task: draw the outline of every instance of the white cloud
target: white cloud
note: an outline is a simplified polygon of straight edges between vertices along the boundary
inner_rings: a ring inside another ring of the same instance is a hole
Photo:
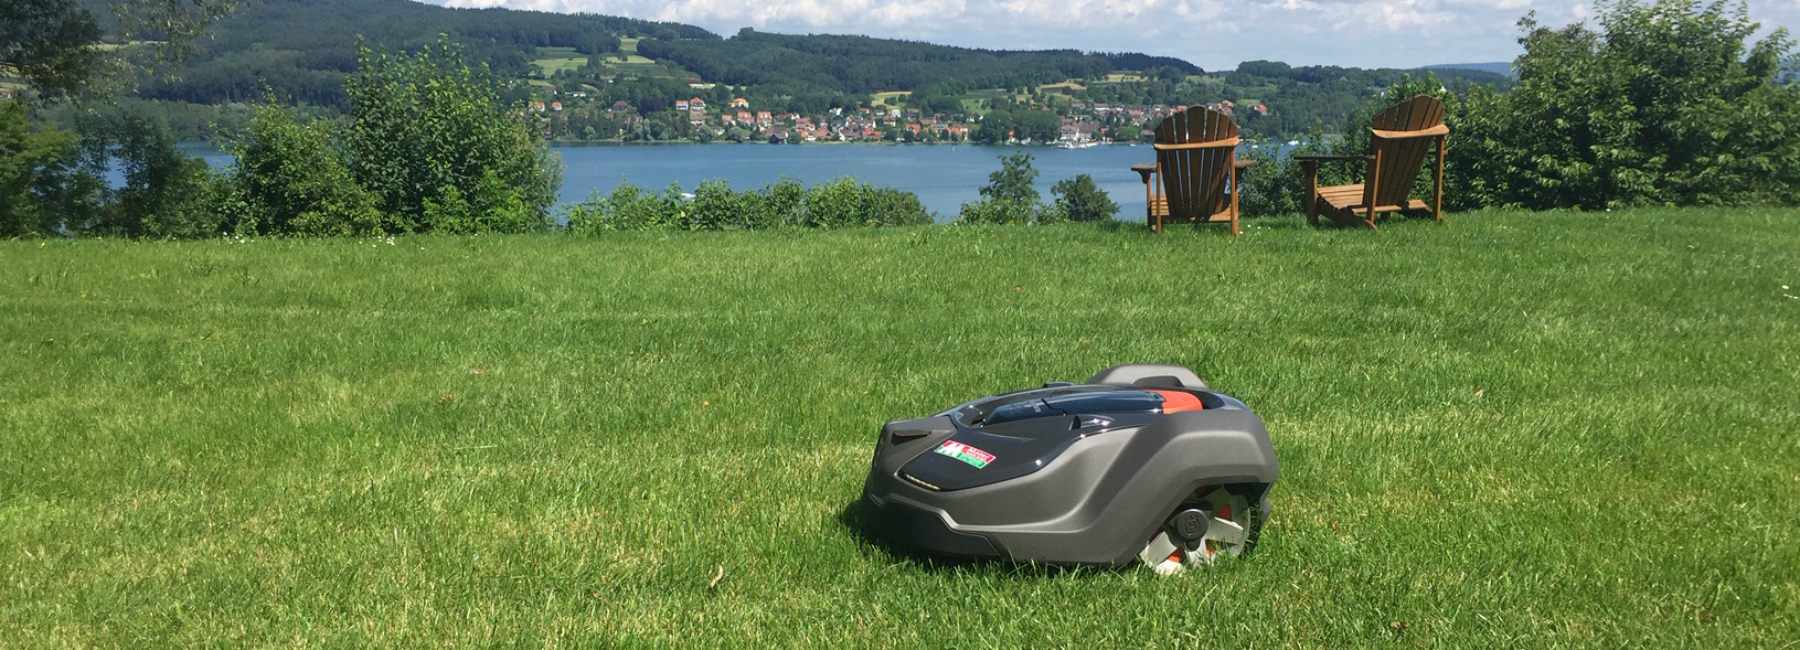
[[[669,0],[425,0],[460,7],[501,6],[559,12],[583,12],[694,24],[727,36],[746,26],[770,32],[860,34],[993,49],[1075,49],[1095,51],[1132,51],[1183,58],[1209,69],[1228,69],[1245,60],[1264,59],[1307,65],[1412,67],[1426,64],[1512,60],[1518,53],[1516,20],[1535,9],[1540,24],[1556,26],[1591,18],[1590,3],[1582,0],[1085,0]],[[1800,0],[1751,0],[1750,16],[1764,24],[1765,33],[1777,26],[1800,26]]]
[[[1521,12],[1534,4],[1534,0],[1446,0],[1443,4],[1460,7],[1471,7],[1487,9],[1495,9]]]

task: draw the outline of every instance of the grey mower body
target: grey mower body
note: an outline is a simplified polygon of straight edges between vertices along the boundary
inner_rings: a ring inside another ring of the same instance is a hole
[[[1210,521],[1215,532],[1236,527],[1237,553],[1253,547],[1268,509],[1267,493],[1280,472],[1264,423],[1240,401],[1211,391],[1189,370],[1179,366],[1142,364],[1115,367],[1099,373],[1085,384],[1052,383],[1040,388],[977,399],[925,418],[892,421],[883,426],[862,497],[872,529],[894,541],[937,554],[999,557],[1021,562],[1122,565],[1143,559],[1153,565],[1172,547],[1210,556],[1213,535],[1201,542]],[[1167,559],[1180,564],[1180,550]]]

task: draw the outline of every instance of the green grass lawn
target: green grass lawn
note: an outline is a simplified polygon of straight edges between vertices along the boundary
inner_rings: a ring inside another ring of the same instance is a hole
[[[524,647],[673,645],[720,647],[1600,647],[1788,648],[1800,631],[1800,211],[1696,209],[1576,214],[1452,214],[1450,223],[1394,222],[1375,232],[1315,230],[1256,220],[1235,240],[1219,229],[927,228],[868,231],[439,238],[385,241],[0,242],[0,647]],[[1285,470],[1255,554],[1171,579],[1146,571],[932,563],[869,543],[848,526],[880,422],[927,414],[970,398],[1140,361],[1184,363],[1264,417]]]

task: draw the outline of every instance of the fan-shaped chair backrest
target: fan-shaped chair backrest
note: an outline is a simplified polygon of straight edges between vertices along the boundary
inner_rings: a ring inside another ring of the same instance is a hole
[[[1226,190],[1233,177],[1232,171],[1235,164],[1235,149],[1240,141],[1237,127],[1228,116],[1207,107],[1192,107],[1167,117],[1156,129],[1154,143],[1170,219],[1203,221],[1227,209]]]
[[[1375,115],[1372,121],[1371,153],[1377,156],[1365,180],[1364,206],[1405,204],[1418,176],[1425,157],[1437,143],[1436,138],[1447,135],[1449,129],[1444,123],[1444,109],[1440,100],[1421,94],[1389,107]]]

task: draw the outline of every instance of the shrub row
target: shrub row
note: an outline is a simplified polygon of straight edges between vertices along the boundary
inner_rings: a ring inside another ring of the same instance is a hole
[[[570,231],[579,234],[663,228],[681,230],[762,230],[782,228],[829,228],[928,225],[934,221],[914,194],[887,188],[881,188],[846,177],[808,188],[789,178],[757,190],[733,191],[724,180],[703,181],[690,196],[685,194],[677,183],[657,194],[629,184],[620,184],[610,193],[570,206],[566,214]]]

